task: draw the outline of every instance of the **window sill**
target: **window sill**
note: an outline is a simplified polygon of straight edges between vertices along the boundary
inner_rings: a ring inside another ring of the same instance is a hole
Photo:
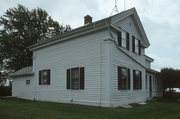
[[[133,52],[133,54],[138,55],[136,56],[141,56],[139,53]]]
[[[118,47],[124,50],[129,51],[126,47],[120,46]]]
[[[42,85],[38,85],[41,86],[50,86],[50,84],[40,84]]]
[[[133,89],[133,91],[141,91],[143,89]]]
[[[130,92],[132,90],[129,89],[125,90],[127,89],[119,89],[118,92]]]
[[[66,90],[75,91],[84,91],[86,89],[68,89]]]

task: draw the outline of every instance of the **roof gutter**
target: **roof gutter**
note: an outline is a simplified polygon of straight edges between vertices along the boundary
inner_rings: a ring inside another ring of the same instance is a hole
[[[33,76],[35,74],[33,73],[28,73],[24,74],[13,75],[9,76],[12,78],[16,78],[28,76]]]
[[[146,72],[153,73],[154,74],[158,74],[159,72],[155,70],[148,68],[146,68]]]

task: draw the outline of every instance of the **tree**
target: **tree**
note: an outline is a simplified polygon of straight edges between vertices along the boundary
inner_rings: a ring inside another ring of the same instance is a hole
[[[175,69],[171,68],[163,68],[162,70],[161,68],[160,77],[162,80],[163,88],[165,89],[169,88],[173,90],[173,88],[180,88],[180,70]]]
[[[15,71],[20,69],[24,67],[31,66],[32,64],[32,53],[27,47],[38,42],[39,41],[47,37],[51,36],[52,33],[57,34],[63,33],[71,30],[70,26],[68,25],[64,26],[59,24],[58,22],[53,20],[48,14],[46,11],[40,8],[29,10],[23,6],[21,5],[16,6],[18,7],[8,9],[3,16],[0,17],[0,61],[1,65],[3,65],[4,58],[6,61],[6,66],[4,70],[9,71]],[[2,66],[1,67],[0,71],[2,71]]]

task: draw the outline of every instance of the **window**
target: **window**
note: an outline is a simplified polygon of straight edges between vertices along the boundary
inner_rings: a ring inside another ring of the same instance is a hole
[[[75,68],[67,69],[67,89],[77,90],[82,89],[84,89],[84,67],[79,67]]]
[[[142,89],[142,84],[141,71],[133,70],[133,88],[136,89]]]
[[[80,73],[79,68],[74,68],[72,69],[71,70],[71,89],[79,89],[80,85]]]
[[[128,51],[129,49],[129,33],[122,31],[123,32],[118,32],[118,45],[121,47],[123,47],[127,49]]]
[[[127,90],[130,89],[130,69],[129,69],[122,67],[118,67],[118,87],[119,91],[121,89]]]
[[[39,85],[50,85],[50,70],[42,70],[40,71],[39,72]]]
[[[138,54],[141,55],[141,44],[140,40],[136,39],[133,35],[132,40],[133,40],[132,43],[133,52]]]
[[[30,85],[30,80],[26,80],[26,84],[29,85]]]

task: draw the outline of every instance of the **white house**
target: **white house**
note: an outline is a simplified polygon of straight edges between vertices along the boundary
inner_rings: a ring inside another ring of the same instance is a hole
[[[18,71],[13,74],[12,95],[21,98],[35,100],[60,102],[80,104],[109,107],[116,107],[122,105],[133,103],[146,101],[152,97],[162,95],[160,80],[156,77],[157,71],[151,69],[151,63],[153,59],[145,55],[145,49],[150,46],[149,42],[135,8],[130,9],[115,15],[92,23],[92,19],[89,15],[85,16],[85,25],[66,33],[61,34],[49,39],[42,41],[29,47],[32,52],[33,50],[33,66],[24,68]]]

